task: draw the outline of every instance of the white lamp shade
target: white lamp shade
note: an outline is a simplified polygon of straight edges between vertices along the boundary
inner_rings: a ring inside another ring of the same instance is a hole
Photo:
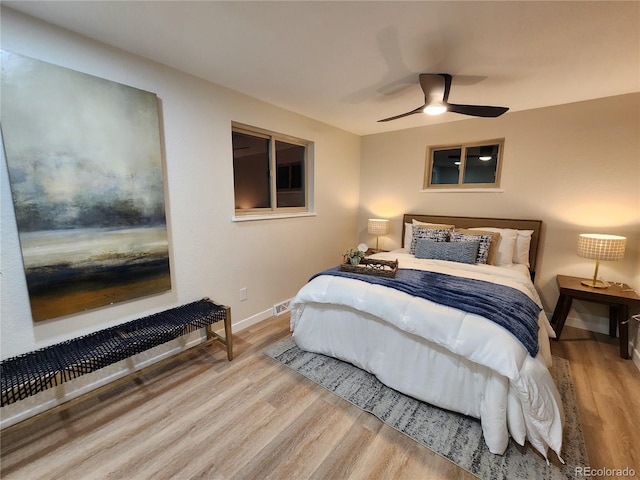
[[[385,219],[368,219],[368,233],[376,235],[385,235],[389,233],[390,224],[389,220]]]
[[[616,261],[622,259],[624,255],[626,244],[626,237],[613,235],[599,234],[580,234],[578,241],[577,255],[581,257],[606,261]]]

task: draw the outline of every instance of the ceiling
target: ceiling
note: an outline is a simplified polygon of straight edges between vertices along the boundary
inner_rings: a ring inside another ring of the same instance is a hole
[[[202,1],[104,1],[5,1],[1,4],[29,15],[303,115],[361,135],[471,118],[450,112],[435,118],[420,114],[381,124],[377,120],[414,109],[425,102],[417,80],[420,72],[453,74],[450,103],[508,106],[512,112],[640,91],[640,2],[636,1],[496,1],[410,1],[298,1],[294,2]]]

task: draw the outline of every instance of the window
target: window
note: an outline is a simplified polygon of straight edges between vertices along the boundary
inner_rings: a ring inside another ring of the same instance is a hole
[[[500,181],[500,172],[502,161],[502,153],[504,145],[504,139],[500,139],[452,146],[430,147],[428,151],[428,156],[425,171],[424,188],[488,188],[499,187]]]
[[[309,187],[311,142],[266,131],[261,129],[233,124],[232,129],[235,210],[236,216],[247,215],[292,214],[309,211]]]

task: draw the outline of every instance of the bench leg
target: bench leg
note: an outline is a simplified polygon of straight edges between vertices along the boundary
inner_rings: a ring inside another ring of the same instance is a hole
[[[229,361],[233,360],[233,344],[231,322],[231,314],[230,307],[225,306],[225,316],[224,323],[225,337],[223,338],[219,335],[214,332],[212,324],[206,327],[206,334],[208,340],[218,340],[226,346],[227,356]]]
[[[227,357],[230,362],[233,358],[233,346],[232,331],[231,312],[230,307],[226,306],[225,308],[226,312],[224,323],[225,331],[225,342],[227,349]]]

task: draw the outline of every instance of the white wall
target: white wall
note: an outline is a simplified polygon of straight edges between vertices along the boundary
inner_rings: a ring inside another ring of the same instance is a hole
[[[314,272],[338,263],[344,250],[355,244],[359,187],[360,137],[289,112],[147,60],[134,56],[3,8],[2,13],[1,48],[34,58],[156,93],[161,101],[165,154],[165,186],[171,259],[172,288],[170,292],[52,320],[36,323],[32,322],[4,157],[1,163],[1,243],[1,356],[5,358],[182,304],[207,296],[231,307],[235,325],[271,314],[272,305],[292,297]],[[233,223],[234,212],[231,125],[234,121],[315,141],[315,216],[300,218]],[[240,303],[239,289],[247,287],[248,299]]]
[[[556,274],[588,277],[593,274],[595,262],[575,255],[578,233],[609,233],[627,236],[628,242],[624,261],[601,263],[600,273],[608,280],[628,283],[640,292],[640,94],[630,94],[591,101],[507,114],[495,119],[467,119],[450,123],[367,136],[362,141],[361,187],[359,223],[360,241],[374,242],[366,233],[366,219],[373,216],[392,219],[392,233],[381,239],[381,248],[392,249],[400,246],[402,213],[421,213],[512,218],[540,219],[544,221],[540,259],[535,283],[540,291],[546,312],[553,312],[558,293],[555,278]],[[503,193],[443,193],[421,192],[428,145],[443,145],[505,137],[501,185]],[[602,332],[609,332],[607,307],[575,301],[567,323]]]

